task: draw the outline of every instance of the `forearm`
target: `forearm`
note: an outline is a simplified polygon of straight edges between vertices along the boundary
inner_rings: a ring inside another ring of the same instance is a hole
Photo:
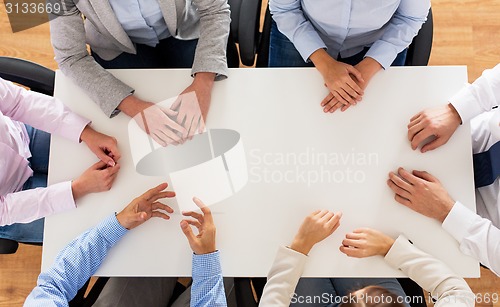
[[[481,217],[458,202],[457,201],[441,226],[456,239],[460,245],[460,249],[463,253],[476,259],[486,266],[490,268],[496,275],[500,276],[500,230],[492,225],[491,221]]]
[[[192,70],[193,75],[200,73],[215,73],[215,80],[220,80],[227,77],[228,71],[226,56],[226,52],[229,33],[230,21],[230,11],[229,6],[226,0],[217,0],[213,1],[201,0],[193,1],[200,18],[200,34],[197,45]]]
[[[114,215],[105,219],[98,225],[85,232],[67,245],[58,255],[53,265],[46,271],[41,273],[38,279],[37,284],[26,300],[25,305],[41,306],[44,301],[48,302],[53,301],[68,302],[75,296],[77,292],[83,285],[95,272],[101,264],[109,249],[117,243],[126,232],[126,229],[121,226]]]
[[[73,209],[76,207],[73,197],[70,182],[57,183],[46,188],[40,188],[10,193],[4,196],[0,196],[0,225],[9,225],[15,223],[27,223],[49,215],[62,212]]]

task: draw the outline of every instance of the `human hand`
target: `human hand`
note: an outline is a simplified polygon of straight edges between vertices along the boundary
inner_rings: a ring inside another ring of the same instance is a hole
[[[105,163],[109,166],[115,166],[116,162],[121,158],[121,154],[117,146],[117,140],[113,137],[100,133],[96,131],[88,125],[87,125],[82,132],[80,138],[87,146],[101,161]]]
[[[395,194],[395,200],[400,203],[419,213],[438,220],[442,223],[452,208],[455,202],[444,188],[438,179],[424,171],[413,171],[411,174],[402,168],[398,168],[399,177],[396,173],[391,172],[387,181],[388,185]]]
[[[163,183],[147,191],[140,196],[136,198],[119,213],[115,216],[123,227],[130,230],[142,224],[147,221],[152,217],[158,217],[167,220],[171,217],[159,210],[163,210],[169,213],[173,213],[173,209],[167,205],[163,204],[157,200],[164,198],[170,198],[175,197],[175,192],[171,191],[164,191],[168,185],[167,183]]]
[[[347,233],[345,238],[342,242],[342,244],[339,249],[343,253],[350,257],[362,258],[377,255],[385,256],[392,246],[395,240],[379,231],[367,228],[355,229],[352,233]]]
[[[325,50],[319,49],[313,53],[310,57],[311,60],[322,75],[326,86],[330,93],[322,100],[321,104],[324,112],[330,112],[330,109],[339,104],[345,105],[352,104],[356,104],[361,98],[364,92],[358,84],[359,83],[363,83],[364,81],[360,73],[357,69],[350,65],[336,61],[327,54]]]
[[[411,143],[411,146],[414,151],[426,138],[433,136],[435,137],[432,141],[424,145],[421,149],[422,153],[435,149],[446,143],[457,129],[461,123],[461,119],[458,113],[450,103],[448,105],[440,107],[427,109],[417,114],[410,119],[410,123],[408,125],[408,138]]]
[[[305,255],[307,255],[315,244],[323,240],[334,232],[340,225],[340,220],[342,216],[341,212],[334,213],[327,210],[319,210],[315,211],[305,218],[296,235],[290,247],[292,249]]]
[[[88,194],[96,192],[109,191],[113,183],[120,168],[120,165],[116,163],[112,166],[107,165],[105,162],[99,161],[86,170],[83,174],[76,179],[72,181],[71,185],[74,201]]]
[[[187,238],[193,252],[198,255],[211,253],[216,251],[216,228],[214,224],[212,215],[210,210],[202,201],[197,198],[193,198],[193,200],[197,206],[202,210],[202,214],[191,211],[181,213],[185,216],[189,216],[195,219],[183,219],[180,223],[181,229]],[[198,235],[194,235],[191,225],[198,229]]]

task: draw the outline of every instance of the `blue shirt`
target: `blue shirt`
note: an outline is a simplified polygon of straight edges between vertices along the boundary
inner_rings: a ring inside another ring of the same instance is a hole
[[[100,266],[108,251],[112,247],[126,234],[127,230],[118,221],[114,215],[107,218],[95,227],[88,230],[68,244],[58,255],[53,266],[46,271],[41,273],[38,279],[37,284],[25,301],[24,306],[42,307],[47,306],[68,306],[68,302],[73,299],[77,292]],[[219,261],[219,251],[204,255],[193,255],[193,283],[191,293],[191,306],[227,306],[226,302],[221,269]]]
[[[118,20],[133,43],[143,44],[154,47],[158,44],[160,40],[170,37],[170,35],[164,17],[157,1],[158,0],[108,0]]]
[[[339,54],[344,58],[357,54],[365,47],[371,47],[366,55],[374,59],[385,68],[389,67],[399,53],[408,47],[426,19],[430,6],[430,0],[387,0],[381,1],[369,0],[270,0],[270,9],[279,30],[292,42],[306,62],[313,52],[322,48],[326,48],[329,55],[337,60]]]

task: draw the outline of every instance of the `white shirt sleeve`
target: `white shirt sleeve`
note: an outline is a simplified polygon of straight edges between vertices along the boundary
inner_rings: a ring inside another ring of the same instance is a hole
[[[490,111],[494,106],[498,106],[500,101],[500,63],[492,69],[485,70],[481,76],[471,84],[468,84],[449,100],[459,114],[463,122],[469,121],[476,116],[484,112]]]
[[[460,245],[460,250],[465,254],[473,257],[492,270],[496,275],[500,276],[500,230],[494,226],[490,220],[482,218],[459,202],[456,202],[441,226],[458,241]]]

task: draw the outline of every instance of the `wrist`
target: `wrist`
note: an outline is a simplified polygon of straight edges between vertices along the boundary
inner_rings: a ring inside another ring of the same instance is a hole
[[[86,144],[89,137],[91,133],[92,135],[93,130],[88,123],[85,127],[81,133],[80,138],[80,142],[85,142]]]
[[[84,185],[80,182],[79,177],[71,182],[71,187],[73,198],[75,201],[80,198],[84,196],[86,193],[84,190]]]
[[[384,243],[383,241],[382,247],[379,253],[381,256],[385,257],[386,255],[389,251],[393,245],[395,241],[395,240],[388,236],[385,236],[384,239]]]
[[[311,54],[309,58],[313,63],[314,65],[323,76],[328,70],[329,66],[334,65],[338,62],[330,56],[326,51],[325,49],[318,49]]]
[[[290,245],[289,248],[297,252],[301,253],[305,255],[308,255],[314,244],[311,244],[309,243],[305,240],[300,237],[296,236]]]
[[[450,115],[452,116],[454,123],[458,126],[462,124],[462,120],[459,113],[458,112],[455,108],[451,103],[448,103],[447,107],[448,107]]]
[[[446,218],[449,214],[453,207],[455,203],[455,201],[450,198],[443,203],[443,209],[440,213],[436,218],[440,223],[443,223]]]
[[[209,248],[201,250],[193,251],[195,255],[202,255],[209,254],[213,253],[217,251],[215,247],[211,248]]]
[[[138,98],[133,95],[129,95],[121,101],[117,108],[123,112],[130,117],[133,117],[148,107],[152,105],[152,103],[145,102]]]

